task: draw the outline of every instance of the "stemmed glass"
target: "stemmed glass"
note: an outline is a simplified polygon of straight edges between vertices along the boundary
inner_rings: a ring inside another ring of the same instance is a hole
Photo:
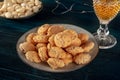
[[[102,49],[107,49],[112,47],[115,46],[115,45],[117,42],[116,38],[113,36],[109,34],[108,25],[111,20],[115,18],[115,17],[118,13],[120,9],[120,0],[93,0],[93,5],[95,13],[99,20],[100,26],[98,30],[97,29],[97,33],[94,33],[94,35],[99,45],[99,48]]]

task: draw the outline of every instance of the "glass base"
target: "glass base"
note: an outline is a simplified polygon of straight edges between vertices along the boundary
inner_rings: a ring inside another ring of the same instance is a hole
[[[107,49],[111,48],[115,46],[117,42],[116,38],[114,36],[110,35],[107,36],[106,39],[100,39],[98,35],[96,34],[98,33],[95,33],[93,34],[98,43],[100,49]]]

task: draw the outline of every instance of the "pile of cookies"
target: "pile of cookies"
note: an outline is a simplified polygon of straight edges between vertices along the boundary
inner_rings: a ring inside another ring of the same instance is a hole
[[[42,4],[40,0],[5,0],[2,2],[0,2],[0,16],[8,18],[12,19],[10,18],[15,19],[13,18],[17,19],[15,18],[21,18],[33,15],[33,14],[38,12],[42,6]]]
[[[87,34],[83,33],[78,33],[74,30],[70,29],[65,29],[65,27],[61,25],[44,24],[38,28],[36,32],[30,33],[26,36],[26,38],[25,42],[20,43],[19,48],[25,55],[26,59],[32,62],[36,63],[40,64],[38,63],[44,62],[48,64],[52,69],[62,68],[63,67],[68,66],[68,64],[72,63],[81,64],[85,64],[89,63],[91,59],[91,55],[87,53],[94,47],[94,43],[93,42],[89,40],[89,36]]]

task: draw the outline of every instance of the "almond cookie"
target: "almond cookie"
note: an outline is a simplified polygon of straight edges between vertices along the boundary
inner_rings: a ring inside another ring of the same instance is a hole
[[[47,35],[52,36],[50,35],[56,34],[63,31],[64,29],[64,27],[60,25],[54,25],[50,26],[50,28],[48,30]]]
[[[43,61],[47,61],[48,57],[47,52],[47,48],[45,47],[40,47],[38,50],[38,54],[41,60]]]
[[[52,47],[50,43],[48,43],[47,46],[48,52],[51,48]]]
[[[52,47],[57,47],[55,45],[51,45],[49,42],[47,45],[48,52],[51,48]]]
[[[78,35],[76,31],[71,29],[67,29],[63,31],[63,34],[69,35],[71,38],[73,40],[78,37]]]
[[[65,58],[66,57],[66,53],[62,48],[58,47],[51,47],[48,53],[48,55],[52,58]]]
[[[41,26],[40,26],[37,31],[38,34],[45,34],[46,35],[48,30],[50,26],[49,24],[45,24]]]
[[[72,55],[68,53],[66,54],[66,58],[62,59],[64,61],[65,65],[67,65],[73,62]]]
[[[28,51],[35,51],[36,49],[34,45],[32,43],[28,42],[24,42],[20,44],[19,47],[22,52],[26,53]]]
[[[34,42],[39,43],[48,43],[48,38],[50,38],[46,35],[41,34],[37,34],[37,35],[33,37]]]
[[[34,44],[35,45],[36,44],[33,39],[33,37],[37,34],[35,33],[31,33],[27,35],[26,40],[28,42],[30,42]]]
[[[69,46],[70,44],[71,46],[72,41],[77,37],[78,37],[77,33],[73,30],[67,29],[69,30],[64,30],[64,31],[59,33],[55,35],[54,40],[56,46],[64,48]]]
[[[75,38],[72,42],[70,46],[80,46],[81,44],[81,40],[79,38]]]
[[[84,52],[89,52],[94,46],[94,42],[90,41],[87,42],[81,46],[84,50]]]
[[[83,33],[79,33],[78,36],[78,37],[81,41],[81,45],[82,44],[88,41],[89,37],[87,34]]]
[[[50,36],[48,40],[50,44],[54,46],[55,44],[54,40],[55,34],[51,35],[53,36]]]
[[[90,62],[91,58],[92,57],[88,54],[83,53],[76,55],[74,58],[74,62],[77,64],[86,64]]]
[[[62,60],[55,58],[49,58],[47,61],[47,62],[52,69],[55,69],[64,67],[65,65],[63,61],[64,60]]]
[[[36,45],[36,49],[40,48],[41,47],[46,47],[48,45],[44,43],[39,43]]]
[[[67,47],[65,50],[69,53],[70,53],[74,56],[85,51],[84,50],[82,47],[74,46],[69,46],[71,47]]]
[[[41,62],[40,57],[39,57],[37,52],[35,51],[30,51],[26,52],[25,56],[27,60],[32,61],[30,62],[40,63]]]

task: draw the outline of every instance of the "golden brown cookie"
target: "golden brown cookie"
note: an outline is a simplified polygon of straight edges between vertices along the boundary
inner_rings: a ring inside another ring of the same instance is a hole
[[[25,53],[28,51],[35,51],[36,49],[34,45],[32,43],[28,42],[22,42],[24,43],[20,43],[19,47],[22,52]]]
[[[76,55],[74,58],[74,62],[77,64],[86,64],[90,62],[91,58],[91,56],[90,55],[85,53],[83,53]]]
[[[65,65],[67,65],[73,62],[73,59],[69,58],[65,58],[67,59],[62,59]]]
[[[65,65],[63,61],[64,60],[62,60],[55,58],[49,58],[47,61],[47,62],[52,69],[55,69],[64,67]]]
[[[84,50],[84,52],[89,52],[94,46],[94,42],[90,41],[88,41],[81,46]]]
[[[66,53],[62,48],[58,47],[51,47],[48,53],[48,55],[52,58],[62,58],[62,59],[66,57]]]
[[[50,38],[46,35],[41,34],[37,34],[37,35],[33,37],[34,42],[39,43],[48,43],[48,38]]]
[[[41,47],[46,47],[48,45],[44,43],[39,43],[36,45],[36,49],[39,49]]]
[[[50,43],[48,43],[47,46],[48,52],[51,48],[52,47]]]
[[[65,50],[69,53],[70,53],[74,56],[85,51],[84,50],[82,47],[74,46],[69,46],[71,47],[67,47]]]
[[[72,42],[70,46],[80,46],[81,44],[81,40],[79,38],[75,38]]]
[[[88,41],[89,38],[88,34],[83,33],[79,33],[78,36],[78,37],[81,41],[81,45],[82,44]]]
[[[48,30],[47,35],[52,36],[50,35],[56,34],[63,31],[64,30],[64,26],[58,25],[51,25],[49,29]]]
[[[29,42],[33,43],[35,45],[36,44],[33,39],[33,37],[37,34],[35,33],[29,33],[26,38],[26,41]]]
[[[49,42],[47,45],[48,52],[51,48],[52,47],[57,47],[55,45],[51,45]]]
[[[39,57],[37,52],[35,51],[30,51],[26,52],[25,56],[27,60],[32,61],[30,62],[40,63],[41,62],[40,57]]]
[[[63,31],[63,34],[69,35],[71,38],[73,40],[78,37],[78,35],[76,31],[71,29],[67,29]]]
[[[68,53],[66,54],[66,58],[62,59],[64,61],[65,65],[67,65],[73,62],[72,55]]]
[[[72,58],[73,56],[69,53],[67,53],[66,56],[66,58]]]
[[[50,26],[49,24],[43,24],[45,25],[40,26],[37,31],[38,34],[42,34],[46,35],[48,30]]]
[[[51,45],[54,46],[55,44],[54,40],[55,34],[54,34],[50,36],[48,40]]]
[[[43,61],[47,61],[48,58],[47,49],[46,47],[40,47],[38,50],[38,54],[41,60]]]
[[[72,41],[77,37],[78,37],[77,33],[73,30],[67,29],[68,30],[64,30],[64,31],[59,33],[55,35],[54,40],[56,46],[64,48],[69,46],[70,44],[71,46]]]

